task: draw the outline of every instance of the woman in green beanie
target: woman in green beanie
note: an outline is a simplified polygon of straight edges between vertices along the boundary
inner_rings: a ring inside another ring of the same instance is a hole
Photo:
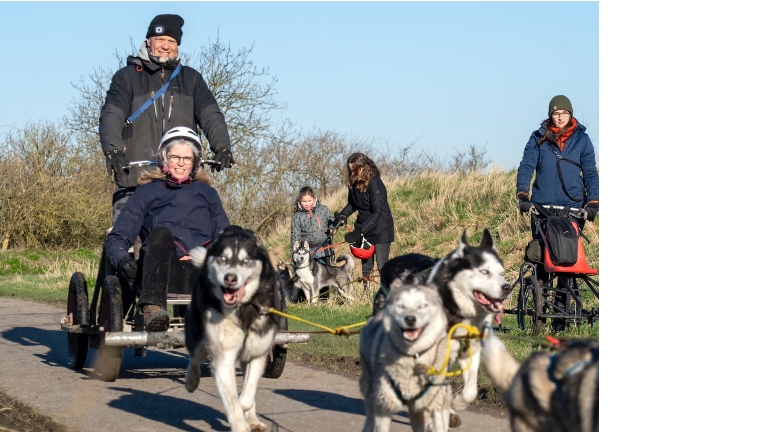
[[[594,221],[599,209],[599,181],[594,147],[586,131],[586,127],[575,119],[572,103],[564,94],[552,97],[548,107],[548,118],[542,122],[539,128],[532,133],[525,147],[518,171],[516,189],[519,211],[526,214],[534,203],[538,204],[564,206],[574,208],[585,208],[587,220]],[[542,233],[539,234],[533,214],[531,224],[534,239],[541,239]],[[565,324],[556,319],[552,321],[554,330],[560,330]],[[563,296],[558,293],[555,300],[559,303],[564,301]],[[584,219],[578,219],[579,227],[583,229]],[[531,190],[531,181],[535,172],[535,179]]]

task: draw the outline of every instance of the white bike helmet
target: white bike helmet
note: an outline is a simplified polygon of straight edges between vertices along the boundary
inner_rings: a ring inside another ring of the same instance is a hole
[[[183,140],[194,145],[195,158],[192,171],[190,175],[193,177],[196,173],[202,162],[202,146],[199,135],[193,129],[182,126],[178,126],[170,129],[162,136],[157,152],[158,156],[158,161],[161,166],[166,166],[165,155],[166,148],[172,143],[177,140]]]

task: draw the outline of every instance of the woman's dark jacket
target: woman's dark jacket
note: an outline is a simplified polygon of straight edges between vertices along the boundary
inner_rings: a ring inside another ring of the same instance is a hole
[[[112,150],[124,151],[127,161],[154,160],[162,135],[174,126],[185,126],[195,130],[200,125],[214,152],[221,149],[230,148],[230,139],[224,116],[201,74],[190,66],[183,66],[164,93],[126,128],[125,121],[169,80],[174,68],[167,68],[153,62],[143,60],[138,57],[129,56],[126,65],[114,74],[100,114],[99,131],[102,149],[105,155]],[[142,169],[132,169],[129,174],[123,172],[117,173],[115,180],[120,188],[135,187]]]
[[[362,192],[357,189],[349,189],[348,196],[348,203],[340,213],[348,217],[357,210],[358,214],[354,227],[355,231],[362,233],[368,241],[374,244],[381,243],[393,243],[395,230],[394,222],[388,202],[386,187],[379,176],[375,176],[370,181],[366,192]]]
[[[126,256],[138,234],[142,240],[147,238],[154,228],[161,226],[169,227],[173,235],[178,256],[182,257],[195,247],[204,245],[213,240],[216,235],[230,224],[217,191],[212,187],[202,182],[193,180],[189,182],[178,184],[162,179],[158,179],[138,187],[133,195],[128,200],[111,231],[107,236],[105,246],[108,257],[116,268],[121,259]]]
[[[554,142],[552,146],[546,141],[539,145],[536,144],[545,132],[543,121],[542,127],[532,133],[524,151],[517,175],[517,193],[524,192],[528,194],[532,202],[542,204],[551,204],[579,208],[584,206],[590,201],[599,201],[599,180],[594,149],[590,138],[586,133],[586,127],[581,124],[577,125],[572,135],[566,140],[562,153]],[[558,155],[580,164],[581,168],[564,160],[559,161],[562,178],[558,170]],[[535,170],[536,175],[531,192],[530,183]]]

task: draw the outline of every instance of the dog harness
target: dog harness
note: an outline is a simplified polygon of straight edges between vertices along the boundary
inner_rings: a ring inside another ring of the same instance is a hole
[[[392,388],[397,398],[405,405],[412,403],[424,396],[432,386],[437,379],[438,375],[433,375],[432,377],[425,387],[416,396],[409,400],[404,399],[402,394],[395,382],[389,374],[385,372]],[[444,338],[441,338],[434,346],[424,351],[424,353],[430,350],[430,349],[438,347]],[[437,359],[438,350],[435,348],[435,358],[432,363]],[[421,354],[416,353],[413,357],[418,358]]]
[[[555,378],[554,371],[558,353],[555,353],[550,356],[550,364],[548,368],[548,376],[551,381],[555,383],[558,395],[562,395],[562,386],[565,380],[570,376],[576,374],[585,368],[589,364],[594,362],[598,357],[597,351],[594,349],[590,349],[590,358],[582,360],[574,364],[563,373],[563,377],[559,379]]]

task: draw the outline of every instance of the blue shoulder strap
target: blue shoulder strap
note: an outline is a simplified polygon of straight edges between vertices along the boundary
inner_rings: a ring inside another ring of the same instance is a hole
[[[177,76],[180,71],[182,67],[181,62],[173,72],[168,82],[166,82],[156,94],[149,99],[135,112],[126,120],[125,124],[126,128],[128,125],[132,124],[134,120],[163,94],[169,86],[171,81]]]

